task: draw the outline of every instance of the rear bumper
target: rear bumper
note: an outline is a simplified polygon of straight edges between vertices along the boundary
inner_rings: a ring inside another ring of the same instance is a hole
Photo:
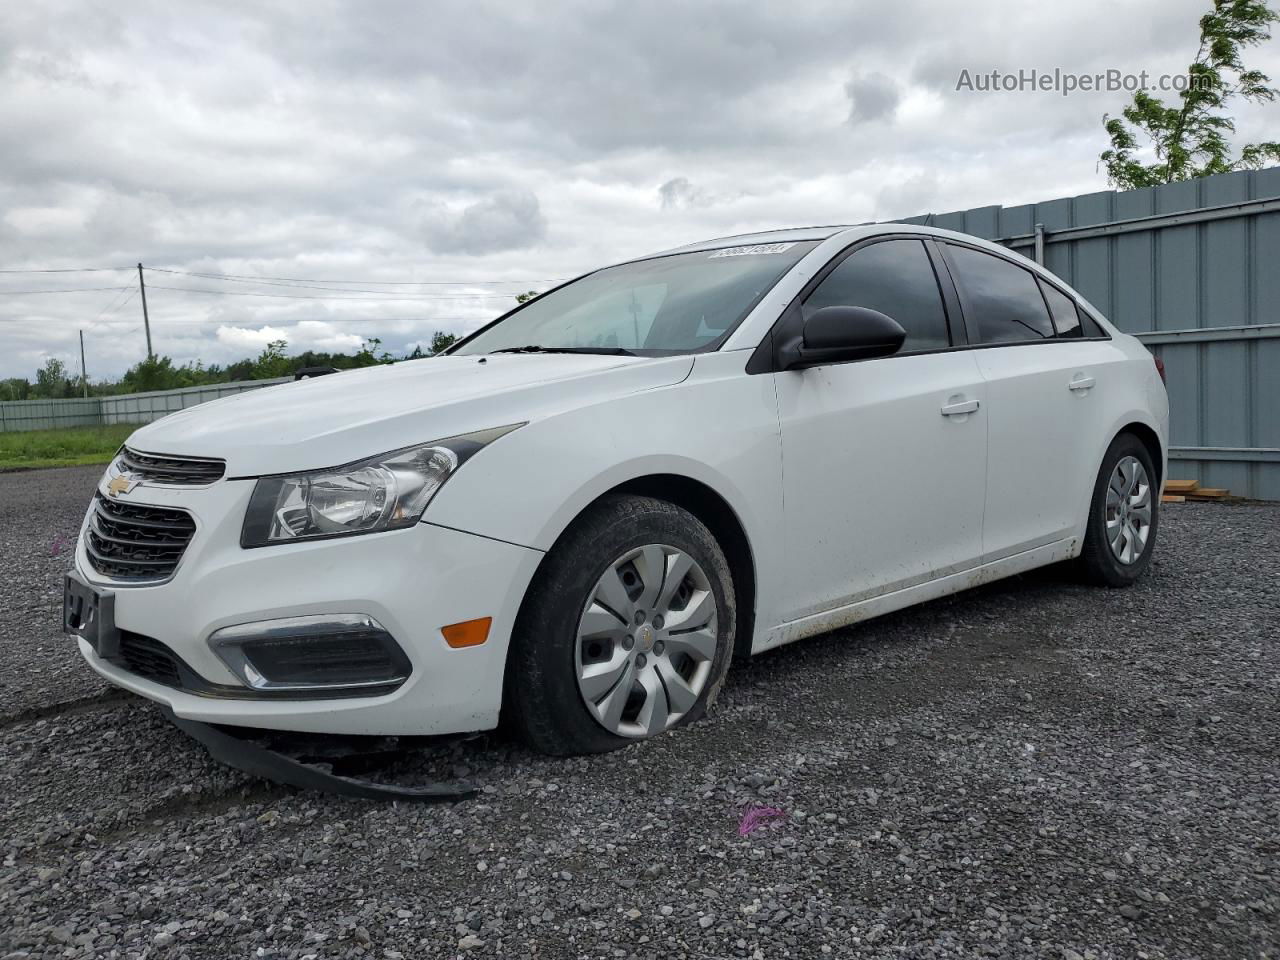
[[[238,544],[241,499],[247,498],[251,484],[225,483],[215,503],[195,498],[181,505],[195,514],[199,529],[172,580],[152,586],[124,587],[99,577],[87,561],[82,543],[77,550],[76,571],[90,584],[115,591],[114,614],[118,628],[161,641],[214,690],[232,688],[234,695],[182,690],[149,680],[97,655],[89,644],[80,641],[81,653],[92,668],[112,683],[168,706],[178,717],[202,722],[335,734],[419,735],[457,733],[490,728],[497,724],[508,643],[521,600],[543,554],[539,551],[425,523],[404,530],[339,539],[245,550]],[[254,694],[217,656],[207,642],[213,631],[232,625],[306,615],[342,613],[370,615],[387,629],[411,662],[411,674],[397,690],[379,695],[318,699]],[[493,618],[487,642],[457,650],[446,643],[440,627],[483,617]]]

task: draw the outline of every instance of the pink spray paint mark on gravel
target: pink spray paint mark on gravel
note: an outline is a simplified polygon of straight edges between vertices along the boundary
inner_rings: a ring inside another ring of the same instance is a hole
[[[770,807],[757,807],[749,810],[742,817],[739,827],[739,835],[745,837],[757,829],[773,821],[786,818],[786,813],[782,810]]]

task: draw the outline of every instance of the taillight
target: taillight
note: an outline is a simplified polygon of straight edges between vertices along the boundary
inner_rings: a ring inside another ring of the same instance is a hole
[[[1167,380],[1165,366],[1160,356],[1152,354],[1155,366],[1163,383],[1167,384]]]

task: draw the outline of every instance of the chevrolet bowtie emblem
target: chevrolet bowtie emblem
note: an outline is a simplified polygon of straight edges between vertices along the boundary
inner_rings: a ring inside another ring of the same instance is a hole
[[[117,497],[130,491],[136,482],[127,475],[117,475],[111,479],[108,485],[108,493],[113,497]]]

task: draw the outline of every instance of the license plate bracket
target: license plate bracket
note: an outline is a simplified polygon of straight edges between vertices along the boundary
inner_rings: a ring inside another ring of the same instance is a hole
[[[89,585],[73,571],[67,574],[64,580],[63,629],[66,634],[86,640],[100,658],[112,658],[118,655],[120,646],[119,631],[115,623],[114,608],[115,594],[111,591],[99,591]]]

